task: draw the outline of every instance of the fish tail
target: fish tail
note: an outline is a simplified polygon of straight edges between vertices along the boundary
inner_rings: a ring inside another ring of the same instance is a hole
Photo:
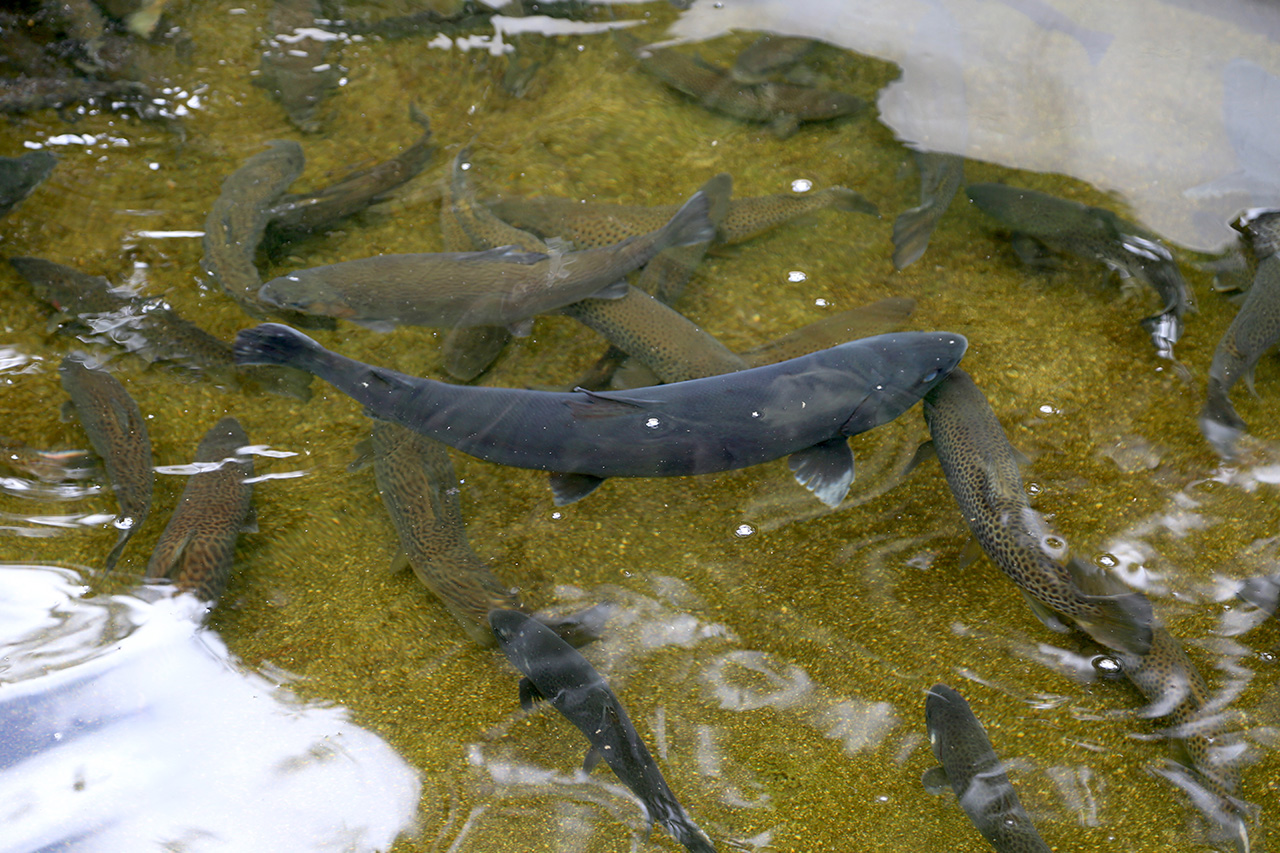
[[[663,228],[660,243],[663,247],[682,246],[713,241],[717,230],[710,218],[710,202],[705,192],[700,190],[693,195],[673,216]]]
[[[317,365],[319,355],[323,350],[318,343],[302,333],[281,324],[268,323],[238,332],[234,346],[235,361],[241,365],[276,365],[289,366],[312,372]]]
[[[116,543],[107,556],[103,566],[102,574],[104,577],[113,571],[120,557],[132,534],[132,529],[121,530]]]
[[[1208,391],[1206,401],[1199,416],[1199,424],[1203,434],[1220,456],[1231,460],[1236,454],[1236,442],[1246,430],[1246,426],[1235,410],[1229,398],[1226,388],[1220,380],[1212,376],[1208,380]]]
[[[933,207],[922,205],[903,212],[895,220],[892,233],[892,241],[894,246],[893,261],[896,269],[900,270],[913,263],[923,255],[928,246],[937,222],[939,212]]]
[[[878,207],[856,191],[842,186],[829,187],[826,193],[830,200],[830,205],[833,210],[864,213],[873,216],[879,217]]]
[[[702,831],[688,816],[680,806],[676,805],[674,810],[668,810],[665,814],[661,815],[658,821],[672,836],[677,841],[692,853],[715,853],[715,848]]]
[[[1150,649],[1152,637],[1153,610],[1147,597],[1139,591],[1117,595],[1099,596],[1084,596],[1085,601],[1093,612],[1076,618],[1080,625],[1097,642],[1118,651],[1139,656],[1145,656]]]

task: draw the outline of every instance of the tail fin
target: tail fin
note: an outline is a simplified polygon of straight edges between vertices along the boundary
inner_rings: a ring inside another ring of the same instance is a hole
[[[700,190],[693,195],[673,216],[663,228],[662,241],[664,247],[688,245],[712,241],[716,235],[716,229],[709,216],[710,203],[706,193]]]
[[[103,577],[110,574],[114,569],[124,549],[132,535],[134,527],[130,527],[121,531],[115,544],[105,560],[102,572]]]
[[[895,220],[892,233],[892,241],[894,246],[893,261],[896,269],[900,270],[913,263],[925,253],[942,211],[927,205],[922,205],[903,212]]]
[[[1228,396],[1226,389],[1218,379],[1209,377],[1207,398],[1199,417],[1199,424],[1202,432],[1218,454],[1228,460],[1236,456],[1236,442],[1246,430],[1246,425],[1236,412]]]
[[[266,323],[250,329],[241,330],[238,334],[234,346],[234,356],[238,365],[280,365],[294,367],[311,372],[318,352],[323,350],[319,344],[307,336],[289,327],[280,324]]]
[[[833,186],[824,191],[831,198],[831,208],[835,210],[864,213],[872,216],[879,217],[878,207],[856,191],[842,186]]]
[[[1120,581],[1077,556],[1067,561],[1065,566],[1073,582],[1085,594],[1085,600],[1099,609],[1099,616],[1086,620],[1077,619],[1081,628],[1097,641],[1113,649],[1141,657],[1148,653],[1152,640],[1154,613],[1149,600],[1142,592],[1115,592],[1124,588]]]

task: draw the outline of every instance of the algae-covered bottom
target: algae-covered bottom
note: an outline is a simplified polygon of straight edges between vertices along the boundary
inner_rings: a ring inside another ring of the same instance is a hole
[[[912,157],[871,114],[805,124],[789,137],[710,111],[648,76],[606,35],[519,37],[516,49],[542,58],[519,99],[503,91],[508,58],[411,39],[343,41],[339,53],[348,81],[320,104],[321,133],[300,134],[264,90],[251,85],[267,4],[189,4],[176,22],[192,39],[163,69],[192,102],[183,129],[90,110],[71,126],[50,110],[18,117],[0,129],[0,155],[46,144],[61,158],[49,179],[3,221],[2,254],[46,258],[139,287],[226,341],[255,321],[201,274],[201,229],[224,178],[273,138],[299,140],[308,161],[294,192],[304,192],[411,146],[422,131],[407,118],[410,101],[429,116],[440,152],[386,203],[259,265],[263,281],[296,269],[383,253],[440,252],[439,186],[457,149],[470,144],[477,195],[553,195],[636,204],[676,204],[722,170],[742,196],[845,185],[878,204],[883,219],[829,210],[712,254],[699,268],[678,309],[740,353],[832,312],[894,296],[917,300],[907,329],[956,331],[971,342],[963,365],[985,393],[1014,445],[1032,459],[1023,473],[1035,506],[1078,553],[1109,565],[1143,590],[1215,689],[1238,687],[1239,724],[1260,746],[1239,793],[1263,808],[1255,845],[1276,844],[1274,751],[1277,624],[1228,639],[1215,633],[1232,580],[1272,571],[1277,510],[1280,373],[1264,358],[1254,398],[1235,401],[1256,440],[1252,456],[1233,468],[1220,464],[1195,424],[1212,350],[1236,310],[1180,255],[1200,305],[1176,350],[1189,381],[1155,356],[1140,325],[1156,297],[1117,288],[1100,269],[1071,259],[1048,273],[1020,267],[1005,236],[958,197],[919,262],[893,269],[892,216],[919,203]],[[778,462],[714,476],[611,481],[579,503],[556,509],[544,474],[455,457],[470,544],[529,607],[571,611],[606,600],[615,608],[603,639],[583,651],[618,695],[685,809],[721,850],[984,851],[984,843],[951,798],[927,795],[919,777],[933,762],[924,730],[924,693],[939,680],[961,689],[986,729],[1040,834],[1055,849],[1146,852],[1213,849],[1183,795],[1150,771],[1170,754],[1156,723],[1133,716],[1145,700],[1124,683],[1091,681],[1097,647],[1084,636],[1049,633],[994,564],[962,556],[968,531],[936,463],[901,476],[926,432],[919,408],[851,441],[858,472],[845,507],[828,512]],[[295,693],[349,707],[353,721],[387,739],[423,777],[418,827],[394,849],[481,851],[675,849],[661,832],[648,839],[640,806],[608,771],[579,772],[586,741],[555,711],[521,712],[514,672],[497,651],[479,648],[409,572],[391,570],[396,534],[375,489],[373,469],[347,470],[370,423],[351,400],[318,382],[310,403],[221,389],[120,352],[109,363],[144,412],[157,466],[191,462],[200,436],[226,414],[238,418],[252,442],[297,455],[255,458],[257,532],[241,536],[236,569],[209,624],[248,668],[297,673]],[[117,352],[47,331],[48,312],[6,264],[1,299],[4,433],[38,447],[88,447],[79,426],[59,422],[58,360],[73,349]],[[115,511],[108,491],[50,506],[5,491],[0,559],[97,570],[117,535],[108,524],[47,521]],[[514,387],[567,387],[604,351],[603,342],[565,317],[546,317],[513,343],[483,384]],[[345,356],[441,379],[440,332],[407,328],[384,334],[345,324],[315,338]],[[139,578],[186,478],[159,474],[150,519],[134,535],[104,590],[121,591]],[[869,59],[823,50],[808,58],[819,83],[871,101],[897,69]],[[1116,204],[1081,184],[968,161],[967,181],[1006,181],[1103,207]],[[724,64],[753,38],[747,33],[700,47],[706,59]],[[212,751],[248,748],[213,729],[198,732]],[[632,9],[660,22],[675,14],[666,3]]]

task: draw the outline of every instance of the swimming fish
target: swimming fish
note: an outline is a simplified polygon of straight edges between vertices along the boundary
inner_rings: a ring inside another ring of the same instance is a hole
[[[1207,398],[1199,417],[1201,431],[1219,454],[1228,459],[1235,457],[1237,441],[1247,428],[1230,401],[1229,391],[1242,378],[1252,392],[1254,370],[1261,356],[1280,340],[1280,211],[1250,211],[1240,222],[1240,227],[1249,235],[1258,263],[1253,283],[1239,311],[1217,346],[1209,372]]]
[[[924,412],[935,450],[949,486],[976,540],[996,565],[1018,586],[1036,614],[1050,629],[1067,630],[1053,614],[1069,616],[1098,642],[1122,651],[1145,655],[1151,643],[1152,611],[1146,597],[1139,593],[1093,597],[1080,591],[1056,555],[1042,517],[1029,506],[1016,455],[985,396],[965,371],[958,369],[924,395]]]
[[[393,423],[375,421],[373,432],[374,469],[379,492],[396,530],[401,547],[416,577],[453,615],[472,639],[485,646],[495,645],[488,618],[489,611],[498,608],[508,610],[520,609],[519,595],[495,575],[487,563],[475,554],[467,540],[458,499],[457,478],[444,444]]]
[[[151,447],[145,421],[136,403],[117,379],[103,370],[88,367],[77,358],[69,356],[60,362],[59,371],[62,385],[71,398],[71,403],[94,449],[102,460],[117,497],[120,513],[114,524],[120,531],[116,544],[106,558],[103,574],[112,571],[129,539],[145,521],[150,511],[154,481]]]
[[[1160,357],[1173,360],[1172,347],[1182,335],[1183,316],[1196,310],[1193,295],[1168,249],[1153,235],[1122,219],[1110,211],[1027,189],[993,183],[971,184],[967,189],[969,197],[977,207],[1015,233],[1014,249],[1023,260],[1032,263],[1042,262],[1040,246],[1101,262],[1124,277],[1133,277],[1152,287],[1164,303],[1160,312],[1142,320]]]
[[[254,84],[265,89],[280,102],[291,122],[303,132],[317,132],[322,128],[316,114],[326,93],[337,86],[342,71],[327,58],[337,34],[324,33],[317,19],[324,17],[319,0],[274,0],[268,22],[271,34],[266,50],[262,56],[258,76],[251,79]]]
[[[205,602],[216,603],[226,588],[233,562],[237,539],[250,519],[254,469],[252,457],[239,455],[238,450],[250,444],[245,432],[235,417],[224,417],[209,430],[199,443],[194,462],[207,469],[190,475],[173,514],[161,535],[149,560],[146,572],[147,578],[167,578],[180,590],[191,590]]]
[[[692,853],[714,853],[714,846],[679,804],[618,698],[595,668],[578,652],[543,624],[517,611],[496,609],[488,615],[497,643],[513,666],[525,676],[519,682],[520,705],[530,711],[536,701],[546,700],[581,731],[591,744],[583,766],[589,772],[602,757],[617,776],[643,803],[650,825],[657,822]]]
[[[917,150],[913,152],[921,180],[920,205],[902,212],[894,222],[892,237],[894,248],[893,261],[896,269],[902,269],[919,259],[924,253],[941,217],[949,207],[963,179],[963,158],[953,154]]]
[[[39,450],[19,440],[0,435],[0,462],[9,468],[30,474],[45,483],[53,484],[86,477],[90,472],[90,466],[82,464],[88,455],[84,450]]]
[[[812,39],[782,35],[775,33],[764,33],[737,55],[728,73],[736,81],[743,83],[762,83],[771,76],[788,71],[808,55],[820,43]]]
[[[1050,853],[1051,848],[1044,842],[1032,823],[991,744],[986,731],[964,698],[947,685],[938,683],[928,691],[925,707],[926,724],[933,751],[941,765],[925,775],[925,787],[934,788],[947,783],[973,824],[998,853]]]
[[[733,470],[787,456],[795,478],[831,507],[843,500],[853,476],[853,459],[846,439],[896,418],[952,370],[968,347],[965,337],[947,332],[911,332],[867,338],[777,364],[730,374],[619,393],[579,392],[565,393],[452,385],[367,365],[332,353],[301,333],[276,323],[240,331],[234,349],[241,364],[288,364],[318,375],[365,406],[372,416],[396,422],[478,458],[509,466],[553,471],[552,488],[559,506],[582,498],[610,476],[678,476]]]
[[[57,156],[48,150],[32,150],[18,157],[0,157],[0,217],[5,216],[32,193],[48,176],[57,162]]]
[[[103,337],[152,363],[170,362],[207,375],[216,382],[238,386],[241,380],[247,380],[271,392],[305,401],[310,398],[310,376],[294,369],[267,366],[242,368],[235,363],[231,345],[211,335],[168,308],[162,300],[130,296],[112,287],[106,278],[85,273],[71,267],[41,258],[10,258],[10,263],[28,282],[38,297],[54,307],[59,328],[84,340]]]

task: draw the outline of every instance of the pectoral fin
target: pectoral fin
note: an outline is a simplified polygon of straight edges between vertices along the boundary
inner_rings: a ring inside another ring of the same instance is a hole
[[[577,501],[594,491],[605,479],[594,475],[569,473],[552,473],[549,478],[550,485],[553,493],[553,500],[556,506],[564,506]]]
[[[814,493],[817,498],[829,507],[837,507],[847,494],[854,477],[854,461],[846,436],[840,436],[792,454],[789,458],[788,463],[798,482]]]
[[[601,753],[596,747],[591,747],[584,756],[583,767],[584,772],[591,773],[599,763],[602,757]]]
[[[931,458],[936,458],[937,454],[932,440],[930,439],[919,445],[915,454],[903,471],[901,476],[906,477],[920,464]]]
[[[619,299],[627,295],[630,286],[625,278],[608,284],[587,298],[598,299],[609,299],[607,300]]]
[[[921,780],[926,791],[933,795],[940,795],[951,789],[949,780],[942,766],[938,765],[930,768],[923,773]]]
[[[1069,627],[1059,619],[1055,613],[1024,590],[1020,590],[1026,602],[1034,614],[1046,627],[1055,632],[1064,633],[1069,632]]]
[[[537,702],[544,701],[544,697],[529,678],[524,677],[519,680],[518,688],[521,707],[526,711],[531,711]]]

